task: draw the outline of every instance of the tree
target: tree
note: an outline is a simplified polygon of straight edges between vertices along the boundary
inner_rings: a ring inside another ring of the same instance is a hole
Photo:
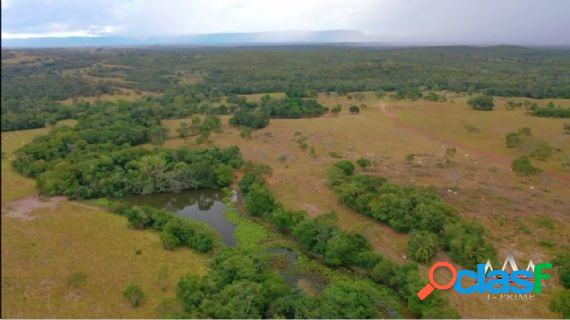
[[[358,106],[354,105],[353,105],[351,106],[350,106],[349,110],[351,114],[358,114],[360,112],[360,108]]]
[[[123,293],[123,296],[133,308],[140,306],[144,297],[144,293],[143,292],[137,285],[130,283],[131,284],[127,284]]]
[[[363,169],[367,169],[366,168],[371,166],[372,162],[370,159],[366,158],[360,158],[356,160],[357,165]]]
[[[465,267],[473,267],[478,263],[482,263],[488,259],[492,260],[495,256],[494,248],[484,240],[484,231],[483,227],[479,222],[472,220],[463,221],[450,223],[445,226],[443,232],[443,245],[444,249],[448,250],[450,257]]]
[[[560,314],[566,319],[570,318],[570,289],[560,289],[555,291],[552,298],[549,306],[551,310]]]
[[[168,131],[168,129],[162,126],[157,126],[153,128],[152,128],[150,132],[150,139],[151,143],[158,146],[163,145],[167,137]]]
[[[342,108],[341,105],[337,105],[331,108],[331,113],[336,116],[339,112],[340,113]]]
[[[247,212],[253,215],[264,216],[269,216],[277,207],[275,199],[266,186],[258,183],[256,183],[250,187],[245,197],[245,205]]]
[[[280,208],[273,212],[272,217],[272,221],[279,229],[284,230],[289,230],[305,219],[306,219],[307,215],[306,211],[291,211]]]
[[[346,160],[342,160],[335,163],[334,166],[342,170],[345,174],[346,175],[353,175],[355,170],[355,166],[354,165],[351,161]]]
[[[408,255],[417,261],[423,263],[427,263],[431,261],[437,251],[438,245],[438,237],[436,234],[426,231],[413,231],[410,235],[408,242]]]
[[[469,99],[468,103],[474,110],[489,111],[493,110],[494,106],[493,97],[488,95],[477,95],[479,96],[474,96]]]
[[[176,288],[176,296],[181,302],[184,308],[187,312],[191,312],[193,310],[201,304],[205,296],[204,289],[205,289],[202,283],[202,278],[196,275],[184,275],[179,281]]]
[[[190,127],[188,123],[186,122],[181,122],[179,127],[177,130],[179,134],[179,137],[185,139],[190,136]]]
[[[395,297],[391,297],[388,292],[381,291],[371,283],[367,281],[361,280],[352,281],[348,280],[338,280],[328,287],[322,292],[322,297],[319,309],[319,317],[336,319],[337,318],[363,319],[368,318],[382,318],[388,316],[388,310],[395,310],[397,305],[395,302]]]
[[[528,176],[537,174],[541,172],[541,169],[538,168],[532,165],[529,158],[526,156],[522,156],[512,161],[511,166],[512,170],[518,174],[524,176]]]

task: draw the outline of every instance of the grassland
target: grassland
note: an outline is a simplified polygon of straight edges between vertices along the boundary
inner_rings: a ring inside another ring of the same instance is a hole
[[[127,318],[156,317],[155,309],[163,297],[172,296],[176,281],[183,273],[205,274],[207,270],[207,256],[198,255],[189,250],[181,249],[170,252],[162,249],[157,233],[150,231],[135,231],[128,228],[123,218],[97,208],[59,198],[41,199],[35,197],[34,182],[15,173],[9,164],[15,150],[35,136],[45,133],[46,129],[31,130],[2,133],[2,303],[2,318],[34,318],[123,317]],[[122,293],[126,284],[131,282],[140,286],[145,294],[145,299],[140,307],[133,309],[123,300]]]
[[[564,153],[570,150],[568,140],[559,140],[562,126],[559,120],[530,117],[519,110],[511,111],[502,110],[500,100],[498,111],[479,113],[470,109],[462,96],[453,97],[453,103],[443,103],[379,100],[371,93],[366,93],[362,101],[334,95],[319,95],[318,100],[327,106],[342,105],[344,110],[337,116],[328,115],[320,118],[291,120],[273,119],[268,127],[254,132],[251,139],[240,138],[238,129],[230,127],[225,118],[222,133],[211,136],[212,144],[239,146],[247,159],[267,164],[274,170],[269,180],[270,187],[288,208],[303,209],[314,215],[336,211],[340,227],[359,232],[366,236],[378,251],[400,261],[405,261],[407,236],[352,211],[341,205],[326,184],[325,171],[327,166],[336,160],[337,154],[346,159],[354,160],[361,157],[371,158],[376,164],[366,172],[384,176],[397,183],[409,185],[435,185],[445,199],[456,206],[459,214],[478,219],[484,223],[489,233],[488,237],[498,250],[500,262],[510,250],[524,266],[530,258],[537,262],[550,260],[555,251],[568,246],[570,201],[568,197],[567,176],[554,160],[537,164],[545,170],[541,175],[523,179],[510,170],[510,159],[515,156],[504,148],[504,131],[529,125],[537,137],[559,147]],[[536,297],[536,301],[513,303],[498,303],[481,296],[471,298],[450,294],[449,299],[462,315],[470,317],[556,317],[548,309],[548,288],[546,293]],[[480,128],[483,137],[475,139],[465,136],[465,122]],[[368,105],[357,115],[348,114],[348,105]],[[183,144],[184,140],[175,138],[167,141],[165,145],[173,147]],[[173,131],[181,120],[171,120],[163,122]],[[299,142],[299,137],[305,137],[308,146],[304,149]],[[447,148],[456,148],[454,156],[446,156]],[[439,253],[438,259],[447,259],[443,253]],[[515,119],[512,123],[504,125],[511,117]],[[405,160],[410,153],[414,160]],[[253,100],[261,98],[257,95],[249,98]]]

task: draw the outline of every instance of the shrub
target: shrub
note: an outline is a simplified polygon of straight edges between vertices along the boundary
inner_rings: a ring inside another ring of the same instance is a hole
[[[543,142],[538,144],[530,154],[533,157],[541,161],[545,161],[546,160],[551,156],[554,149],[551,145],[545,142]]]
[[[123,294],[124,299],[134,308],[139,307],[142,302],[144,295],[143,291],[136,285],[131,283],[126,286],[124,291]]]
[[[340,169],[344,172],[345,175],[353,175],[355,170],[355,168],[354,164],[350,161],[346,160],[342,160],[335,163],[334,166]]]
[[[410,235],[408,242],[408,255],[415,260],[419,262],[425,263],[430,262],[435,255],[437,251],[438,245],[438,237],[436,234],[426,231],[413,231]]]
[[[531,112],[531,115],[541,117],[567,118],[570,118],[570,107],[564,107],[556,106],[551,102],[545,107],[538,107],[534,108]]]
[[[308,217],[306,211],[291,211],[280,208],[273,212],[272,217],[272,221],[279,229],[284,230],[289,230]]]
[[[542,171],[538,168],[533,166],[527,156],[522,156],[512,161],[511,166],[512,170],[518,174],[524,176],[528,176],[540,173]]]
[[[559,280],[560,284],[562,284],[565,288],[570,289],[570,253],[565,253],[558,256],[553,260],[553,264],[558,268]]]
[[[488,259],[493,259],[495,255],[495,251],[491,245],[485,242],[483,235],[484,231],[483,226],[478,222],[471,219],[466,221],[462,221],[450,223],[445,226],[443,232],[443,246],[449,253],[450,257],[465,267],[472,267],[479,263],[485,262]]]
[[[163,232],[160,236],[161,243],[163,248],[167,250],[172,250],[179,246],[181,244],[179,239],[175,236],[174,235],[169,233]]]
[[[184,245],[201,253],[212,251],[214,244],[214,234],[207,228],[210,228],[201,223],[187,219],[175,217],[166,223],[163,230],[163,234],[161,238],[162,243],[165,248],[170,248],[177,242],[180,245]],[[172,237],[176,238],[177,241],[173,239]]]
[[[566,289],[561,289],[556,291],[552,296],[551,301],[549,306],[551,311],[561,314],[563,318],[567,319],[570,318],[570,290]]]
[[[69,275],[66,280],[66,285],[69,287],[77,289],[85,284],[87,279],[87,275],[82,272],[76,272]]]
[[[349,112],[352,114],[358,114],[360,112],[360,108],[358,106],[354,105],[353,105],[349,107]]]
[[[493,97],[488,95],[477,95],[479,96],[474,96],[469,99],[468,103],[474,110],[489,111],[493,110],[494,106]]]
[[[518,133],[514,132],[511,132],[506,135],[505,142],[507,148],[516,148],[520,147],[522,143],[522,139],[520,135]]]
[[[363,169],[364,169],[371,166],[372,165],[372,161],[370,159],[366,158],[360,158],[356,160],[356,164]]]
[[[248,188],[248,191],[245,196],[245,206],[248,213],[253,215],[270,217],[268,216],[277,208],[277,204],[273,196],[267,188],[266,186],[260,183],[256,183]]]
[[[334,225],[335,216],[330,214],[328,215],[324,215],[311,219],[306,219],[301,222],[295,227],[293,229],[293,233],[305,247],[314,252],[320,254],[324,254],[326,251],[328,240],[333,236],[336,231],[336,227]]]
[[[332,107],[330,111],[331,111],[332,114],[336,116],[339,112],[340,113],[342,108],[341,105],[337,105],[333,107]]]

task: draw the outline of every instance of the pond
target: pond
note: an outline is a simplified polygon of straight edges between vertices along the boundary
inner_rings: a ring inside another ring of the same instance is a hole
[[[134,205],[146,205],[169,210],[178,216],[190,218],[204,222],[220,233],[222,239],[225,244],[232,247],[236,245],[235,234],[235,225],[228,220],[225,213],[226,206],[223,202],[224,193],[219,190],[193,190],[179,193],[161,193],[146,195],[140,195],[127,197],[123,199]]]

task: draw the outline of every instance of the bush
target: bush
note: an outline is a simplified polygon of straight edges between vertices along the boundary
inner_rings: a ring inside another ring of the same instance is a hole
[[[335,163],[334,166],[335,166],[343,171],[345,175],[353,175],[355,168],[354,164],[350,161],[346,160],[342,160]]]
[[[524,176],[528,176],[540,173],[542,171],[538,168],[533,166],[527,156],[522,156],[512,161],[511,166],[512,170],[518,174]]]
[[[493,110],[494,106],[493,97],[488,95],[480,95],[472,97],[468,100],[468,103],[474,110],[489,111]]]
[[[175,244],[184,245],[199,252],[203,253],[211,251],[214,246],[214,234],[209,228],[209,227],[199,222],[193,221],[189,219],[175,217],[166,223],[163,230],[163,234],[161,236],[162,245],[166,248],[170,248]]]
[[[541,161],[545,161],[551,156],[554,149],[551,145],[545,142],[543,142],[538,144],[530,154],[533,157]]]
[[[272,221],[279,229],[284,230],[290,230],[294,227],[299,223],[307,218],[307,213],[304,211],[291,211],[280,208],[273,212],[272,217]]]
[[[249,187],[247,192],[245,196],[245,206],[248,213],[253,215],[269,217],[272,212],[277,208],[277,204],[273,196],[266,186],[260,183],[255,183]]]
[[[124,291],[123,294],[124,299],[134,308],[139,307],[142,302],[144,295],[143,291],[136,285],[131,283],[126,286]]]
[[[349,112],[352,114],[358,114],[360,112],[360,108],[358,106],[354,105],[353,105],[349,107]]]
[[[435,255],[437,251],[438,245],[438,237],[436,234],[426,231],[416,231],[411,233],[408,242],[408,255],[413,259],[417,261],[422,263],[426,263],[430,262]]]
[[[534,108],[531,112],[531,115],[541,117],[565,118],[570,118],[570,107],[564,107],[556,106],[551,102],[545,107],[538,107]]]
[[[69,287],[77,289],[85,284],[87,279],[87,275],[82,272],[76,272],[69,275],[66,280],[66,285]]]
[[[179,246],[181,244],[179,239],[173,235],[169,233],[163,232],[160,236],[161,243],[163,248],[167,250],[172,250]]]
[[[567,319],[570,318],[570,290],[566,289],[560,289],[555,292],[552,296],[551,301],[549,306],[551,311],[561,314],[563,318]]]
[[[570,253],[565,253],[560,255],[559,255],[553,260],[553,264],[558,268],[559,280],[560,284],[564,286],[565,288],[570,289]]]
[[[449,253],[450,257],[463,266],[470,268],[479,263],[483,263],[489,259],[493,260],[495,256],[495,252],[493,248],[490,244],[486,243],[483,236],[484,232],[483,226],[479,222],[471,220],[448,223],[444,228],[443,235],[443,246]]]
[[[366,158],[360,158],[356,160],[357,165],[363,169],[364,169],[371,166],[372,165],[372,161],[370,159]]]
[[[330,215],[324,215],[311,219],[306,219],[301,222],[295,227],[293,229],[293,233],[304,246],[315,253],[324,254],[326,251],[328,241],[334,234],[336,230],[334,223],[335,219],[334,215],[328,214]]]
[[[506,135],[505,142],[507,148],[517,148],[521,146],[523,141],[522,137],[517,133],[515,132],[511,132]]]

